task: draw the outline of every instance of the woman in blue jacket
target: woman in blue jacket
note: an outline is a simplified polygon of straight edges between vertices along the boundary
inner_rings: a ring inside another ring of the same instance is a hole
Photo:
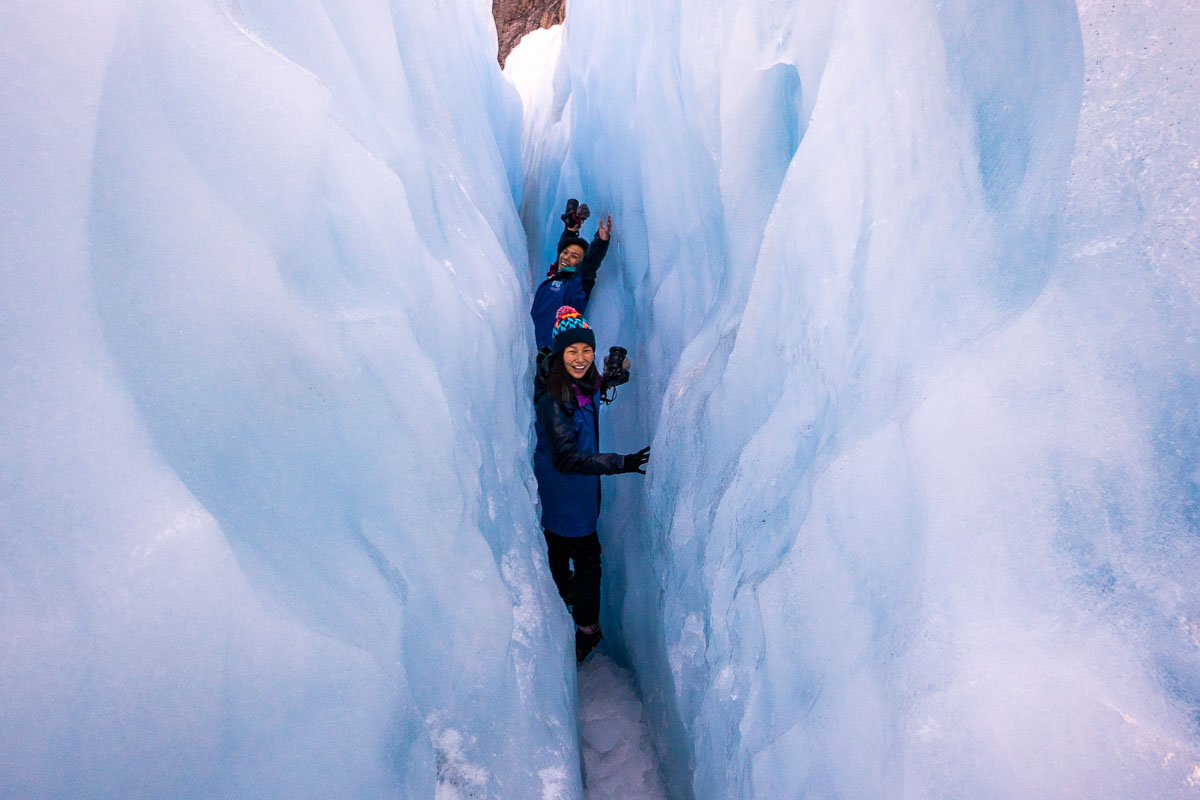
[[[581,662],[600,640],[599,613],[601,570],[601,547],[596,530],[600,503],[600,476],[625,473],[643,473],[649,457],[649,446],[635,454],[600,453],[598,445],[598,399],[603,387],[601,376],[595,365],[595,333],[576,309],[565,305],[558,310],[553,331],[554,351],[540,364],[535,392],[537,442],[534,464],[542,507],[542,522],[548,549],[550,570],[562,597],[571,606],[576,628],[576,658]],[[574,562],[573,577],[569,563]]]

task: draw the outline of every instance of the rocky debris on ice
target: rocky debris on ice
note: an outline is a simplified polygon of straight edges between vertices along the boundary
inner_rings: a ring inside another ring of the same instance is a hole
[[[540,28],[548,28],[565,20],[565,0],[493,0],[493,15],[495,19],[498,41],[498,59],[502,67],[508,55],[524,35]]]

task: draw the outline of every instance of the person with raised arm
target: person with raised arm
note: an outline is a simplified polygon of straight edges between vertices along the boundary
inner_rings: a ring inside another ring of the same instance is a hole
[[[565,305],[573,307],[581,313],[585,312],[596,281],[597,272],[607,252],[612,230],[611,214],[599,224],[595,236],[590,244],[579,235],[583,224],[590,214],[587,206],[571,198],[563,215],[564,229],[559,240],[556,260],[549,268],[547,277],[535,291],[530,313],[534,323],[536,348],[552,348],[557,309]]]

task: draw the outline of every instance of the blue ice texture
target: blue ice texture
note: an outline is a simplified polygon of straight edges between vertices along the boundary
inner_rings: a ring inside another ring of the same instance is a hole
[[[601,432],[605,442],[654,443],[646,484],[613,483],[605,498],[606,636],[638,674],[668,783],[677,798],[1175,798],[1200,796],[1200,241],[1200,56],[1200,11],[1184,3],[881,1],[572,2],[562,31],[523,43],[506,68],[526,100],[524,215],[534,264],[548,261],[549,229],[567,195],[586,198],[595,214],[614,213],[614,242],[588,313],[601,344],[628,347],[635,376]]]
[[[763,0],[570,0],[566,25],[528,37],[499,72],[489,5],[481,0],[321,2],[317,0],[7,1],[0,30],[0,730],[0,798],[583,798],[570,624],[547,574],[531,466],[531,287],[551,258],[561,204],[572,195],[614,218],[614,242],[587,313],[601,344],[628,347],[635,370],[603,423],[602,447],[627,452],[653,441],[649,475],[605,480],[605,646],[636,675],[670,795],[677,798],[1186,798],[1200,794],[1200,287],[1196,253],[1200,214],[1200,10],[1174,2]]]
[[[546,572],[530,464],[528,287],[513,264],[525,265],[525,239],[516,208],[521,184],[519,96],[498,70],[491,10],[478,2],[427,3],[164,0],[70,4],[19,1],[5,6],[1,38],[0,350],[4,377],[0,397],[0,798],[334,798],[581,797],[569,623]]]

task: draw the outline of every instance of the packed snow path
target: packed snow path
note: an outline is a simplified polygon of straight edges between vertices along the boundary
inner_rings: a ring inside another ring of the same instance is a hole
[[[667,800],[659,772],[642,703],[634,685],[632,674],[619,666],[605,653],[603,645],[578,670],[579,719],[586,800]]]

